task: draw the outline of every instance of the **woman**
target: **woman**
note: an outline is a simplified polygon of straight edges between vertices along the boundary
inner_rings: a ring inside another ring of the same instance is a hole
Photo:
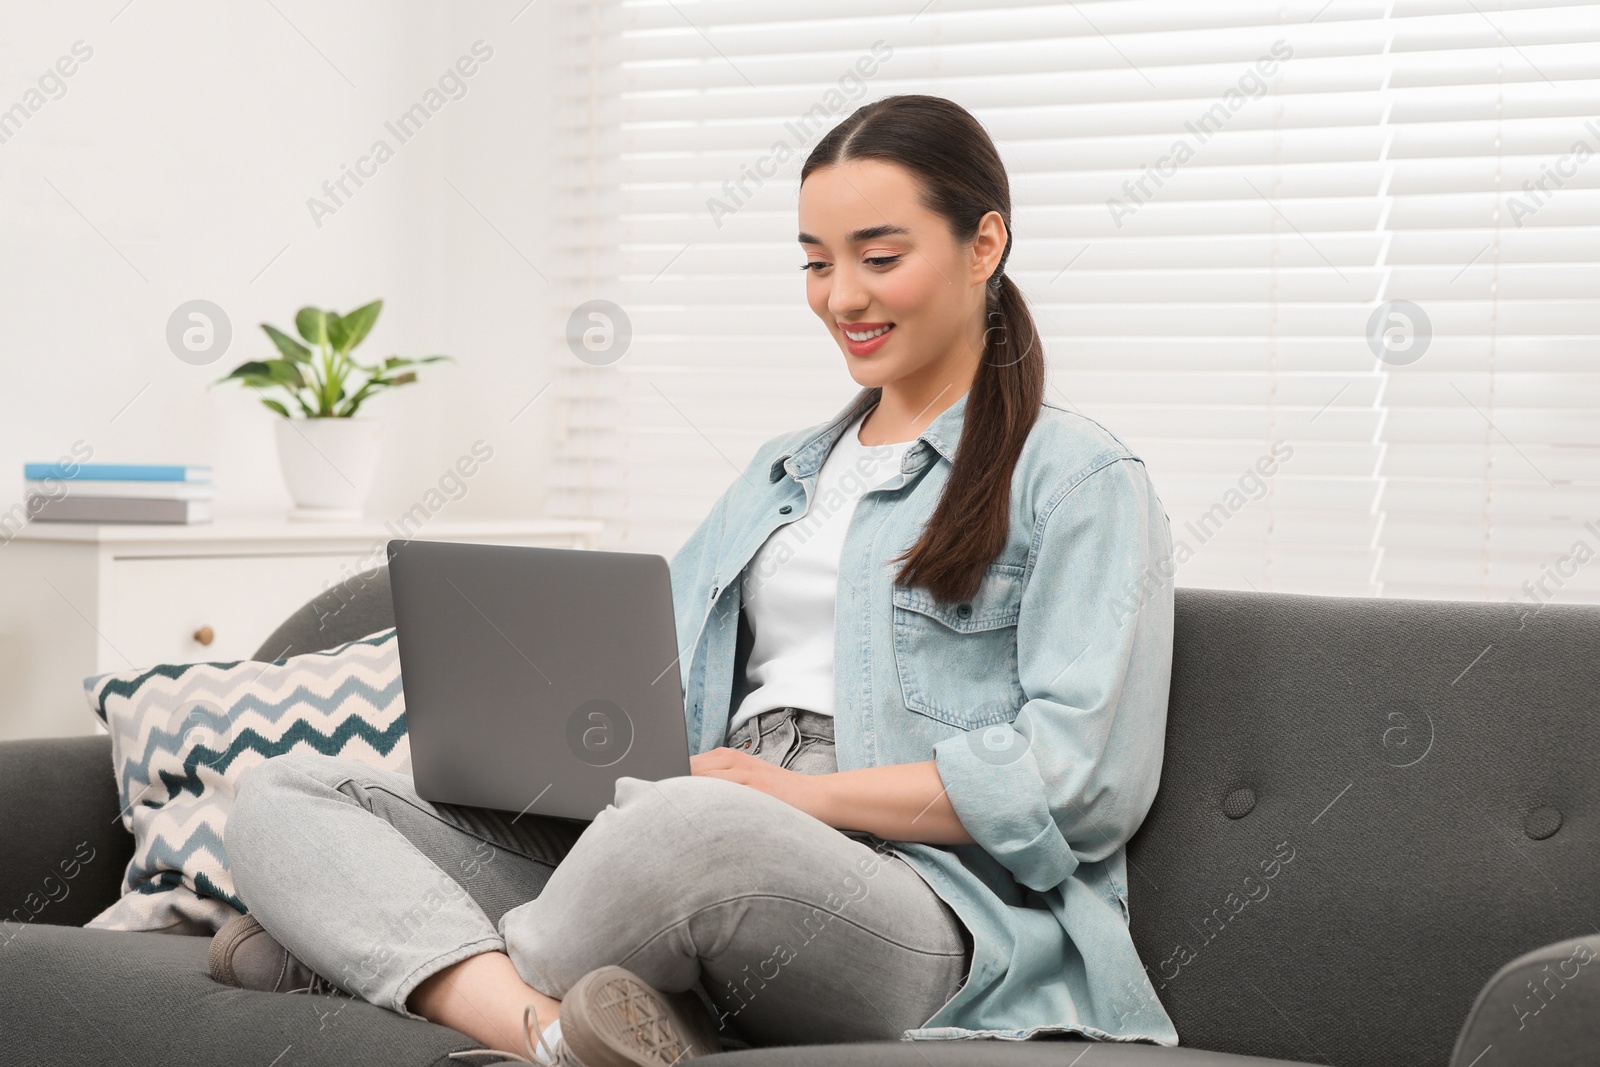
[[[817,144],[803,168],[798,215],[807,300],[841,348],[860,393],[831,421],[768,441],[671,561],[692,774],[655,783],[622,777],[614,801],[573,843],[559,821],[426,804],[403,777],[323,756],[288,754],[251,771],[225,834],[238,890],[273,938],[346,991],[544,1063],[667,1064],[726,1046],[1065,1033],[1175,1045],[1178,1036],[1146,977],[1128,930],[1125,844],[1150,808],[1161,770],[1172,642],[1171,548],[1167,519],[1141,461],[1098,423],[1045,401],[1043,353],[1021,292],[1003,272],[1011,246],[1009,183],[992,141],[967,111],[935,96],[897,96],[861,107]],[[401,911],[428,883],[451,896],[407,927]]]

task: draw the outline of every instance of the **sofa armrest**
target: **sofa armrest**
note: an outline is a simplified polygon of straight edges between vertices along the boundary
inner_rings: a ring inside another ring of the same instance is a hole
[[[1596,1049],[1600,1047],[1600,935],[1564,940],[1527,953],[1504,966],[1482,987],[1456,1043],[1449,1067],[1491,1067],[1514,1064],[1538,1064],[1542,1067],[1578,1067],[1595,1062]]]
[[[134,837],[121,825],[119,804],[112,766],[110,737],[98,735],[0,741],[0,893],[0,947],[22,932],[21,923],[82,926],[118,899],[126,869],[134,850]]]

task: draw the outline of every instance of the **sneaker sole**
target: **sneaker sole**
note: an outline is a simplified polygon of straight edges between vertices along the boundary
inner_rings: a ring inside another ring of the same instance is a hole
[[[624,967],[607,966],[587,974],[565,995],[561,1011],[563,1040],[586,1067],[666,1067],[720,1051],[717,1025],[693,991],[671,994],[658,993]]]

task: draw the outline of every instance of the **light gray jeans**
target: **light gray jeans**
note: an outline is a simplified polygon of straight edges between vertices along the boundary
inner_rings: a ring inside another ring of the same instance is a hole
[[[350,995],[418,1020],[404,1002],[420,981],[462,959],[491,950],[505,951],[527,984],[557,999],[593,968],[620,964],[667,993],[693,988],[722,1024],[723,1048],[898,1039],[903,1030],[922,1026],[965,982],[971,962],[971,933],[891,845],[865,832],[843,832],[753,787],[707,776],[618,780],[614,802],[589,823],[429,802],[417,796],[410,776],[319,753],[288,753],[243,774],[224,835],[235,891],[268,932],[291,952]],[[835,772],[832,718],[805,709],[781,708],[745,721],[727,744],[802,774]]]

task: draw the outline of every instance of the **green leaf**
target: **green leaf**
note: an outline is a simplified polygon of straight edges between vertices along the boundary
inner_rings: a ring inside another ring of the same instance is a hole
[[[235,379],[244,379],[255,376],[267,375],[270,371],[266,363],[259,361],[249,361],[239,365],[227,375],[216,381],[223,382]]]
[[[340,352],[340,340],[344,335],[341,317],[335,312],[326,310],[324,322],[327,341],[329,346],[336,354]]]
[[[288,386],[296,389],[305,387],[306,383],[299,369],[299,365],[289,360],[275,359],[263,362],[268,376],[272,382]]]
[[[327,332],[327,319],[328,313],[314,307],[307,306],[299,310],[295,318],[296,328],[305,341],[313,345],[322,345],[328,343]]]
[[[291,417],[287,408],[281,403],[275,400],[262,398],[261,403],[272,410],[286,418]]]
[[[354,395],[348,398],[345,409],[340,414],[347,417],[353,415],[359,408],[362,402],[372,394],[374,390],[381,388],[389,384],[387,380],[375,375],[367,380]]]
[[[268,324],[262,322],[261,326],[283,356],[297,363],[309,363],[312,357],[311,350],[283,332]]]
[[[375,323],[382,308],[382,299],[363,306],[345,315],[329,319],[327,330],[330,343],[338,352],[347,353],[361,343],[366,337]]]
[[[385,360],[381,369],[386,372],[402,366],[409,366],[442,361],[453,361],[453,358],[447,355],[436,355],[428,357],[414,358],[392,356]]]

